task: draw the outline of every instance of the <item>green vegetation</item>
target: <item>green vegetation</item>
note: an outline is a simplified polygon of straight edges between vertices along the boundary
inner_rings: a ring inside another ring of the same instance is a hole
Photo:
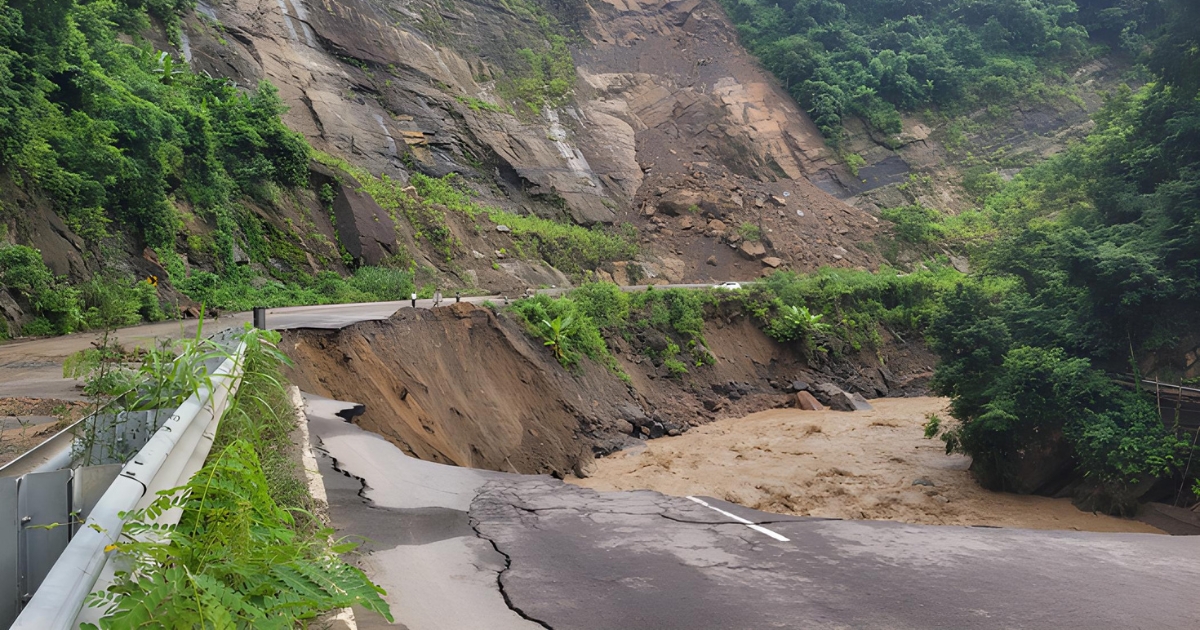
[[[475,97],[458,95],[455,99],[464,104],[474,111],[486,111],[500,113],[511,113],[511,109],[506,107],[499,106]]]
[[[1099,484],[1108,495],[1104,509],[1125,510],[1131,505],[1126,491],[1145,478],[1176,476],[1187,453],[1177,429],[1163,427],[1148,400],[1112,386],[1100,370],[1137,373],[1136,361],[1154,351],[1170,350],[1194,328],[1200,307],[1200,142],[1200,6],[1181,0],[1168,1],[1171,28],[1155,43],[1147,62],[1159,79],[1136,93],[1124,91],[1114,96],[1095,118],[1097,125],[1087,139],[1060,155],[1028,170],[987,198],[976,220],[989,228],[988,237],[975,245],[976,276],[948,296],[928,335],[941,359],[933,382],[936,392],[953,397],[952,414],[959,424],[943,432],[948,447],[973,455],[981,482],[996,488],[1021,487],[1016,471],[1017,450],[1047,447],[1061,434],[1079,473]],[[1159,373],[1161,380],[1181,379],[1179,374]]]
[[[515,301],[509,309],[525,326],[527,331],[533,336],[544,341],[564,367],[576,366],[581,355],[587,356],[597,362],[607,366],[615,372],[621,372],[602,337],[596,322],[571,299],[555,299],[542,295]]]
[[[1054,89],[1047,87],[1047,78],[1090,58],[1102,45],[1122,45],[1136,52],[1146,39],[1140,34],[1161,19],[1155,2],[1124,2],[1117,0],[789,0],[721,0],[740,31],[742,42],[776,75],[811,116],[831,144],[838,145],[843,135],[842,120],[848,115],[859,116],[873,128],[889,135],[901,132],[900,112],[936,107],[953,112],[1025,98],[1036,98]]]
[[[915,245],[927,244],[942,240],[947,235],[943,215],[936,210],[919,203],[895,208],[884,209],[880,212],[880,216],[894,224],[894,232],[897,239]]]
[[[754,223],[744,222],[739,226],[738,231],[739,235],[744,239],[748,241],[756,241],[761,240],[762,234],[761,228]]]
[[[105,238],[114,222],[153,249],[172,255],[181,220],[173,199],[190,203],[197,213],[218,223],[217,246],[223,262],[232,265],[232,240],[239,224],[237,196],[269,197],[272,186],[302,185],[306,180],[308,149],[302,138],[285,127],[278,116],[285,109],[272,87],[266,84],[247,94],[225,81],[195,74],[136,35],[148,26],[152,15],[175,29],[182,4],[167,0],[148,4],[111,0],[87,3],[59,0],[48,4],[5,0],[0,1],[0,139],[0,168],[50,195],[57,210],[77,234],[94,243]],[[119,33],[135,34],[132,44],[122,42]]]
[[[510,310],[523,323],[530,334],[556,347],[560,342],[549,334],[555,317],[571,323],[562,344],[566,351],[560,361],[567,367],[575,365],[581,353],[619,372],[604,339],[622,336],[628,339],[653,330],[666,336],[649,334],[644,352],[664,365],[672,376],[686,375],[688,364],[698,367],[715,362],[704,341],[704,320],[722,309],[736,308],[753,317],[767,335],[783,343],[795,343],[815,359],[818,353],[839,356],[858,350],[878,348],[882,329],[894,335],[922,335],[937,313],[941,299],[965,278],[948,265],[934,264],[928,269],[904,275],[887,268],[877,273],[829,268],[807,276],[783,270],[738,291],[699,289],[653,289],[629,293],[610,283],[586,283],[558,300],[541,296],[515,302]]]
[[[776,273],[740,292],[745,309],[761,321],[765,330],[780,341],[788,341],[789,335],[806,342],[817,336],[825,351],[838,354],[879,346],[881,327],[895,335],[912,333],[921,336],[935,316],[940,298],[964,277],[948,265],[932,262],[927,269],[905,274],[885,267],[874,273],[852,270],[826,268],[812,274],[803,275],[787,271]]]
[[[637,255],[637,248],[633,240],[622,234],[615,234],[605,231],[600,225],[590,229],[571,223],[565,223],[530,215],[517,215],[501,210],[488,210],[488,216],[494,223],[508,226],[515,241],[514,245],[518,254],[524,257],[534,257],[542,259],[570,276],[582,277],[584,271],[596,268],[606,262],[630,259]]]
[[[506,60],[501,66],[508,69],[497,83],[498,91],[507,98],[522,102],[533,113],[540,113],[544,106],[554,107],[564,104],[570,95],[576,78],[575,66],[565,38],[560,34],[561,26],[556,19],[535,3],[528,0],[500,0],[504,5],[514,13],[535,23],[540,37],[538,41],[531,42],[531,46],[518,49],[514,58]]]
[[[366,266],[356,270],[353,276],[345,278],[332,271],[322,271],[313,276],[299,275],[292,281],[258,279],[250,273],[240,273],[223,276],[203,271],[193,271],[175,284],[192,298],[209,306],[236,311],[245,311],[257,306],[278,307],[297,305],[328,304],[373,301],[390,301],[406,299],[414,289],[413,274],[406,270]]]
[[[358,569],[341,561],[336,554],[348,551],[346,544],[331,544],[319,536],[300,537],[292,528],[292,515],[273,501],[255,453],[247,442],[238,440],[225,447],[185,486],[159,496],[149,507],[134,514],[122,532],[135,541],[115,543],[115,548],[132,560],[133,568],[119,574],[110,589],[92,595],[90,605],[105,609],[99,628],[164,627],[291,628],[328,610],[357,604],[392,619],[380,590]],[[152,520],[176,507],[183,510],[178,524],[165,531]]]
[[[326,611],[354,604],[392,619],[381,590],[360,571],[337,557],[354,546],[331,540],[332,530],[323,527],[307,509],[312,502],[297,465],[277,445],[286,442],[296,420],[284,391],[278,367],[286,359],[275,347],[278,333],[248,329],[240,338],[246,343],[245,374],[233,405],[222,421],[207,464],[184,486],[162,492],[148,508],[133,513],[113,547],[131,563],[106,591],[91,594],[89,605],[104,609],[99,628],[123,628],[150,624],[165,627],[291,628]],[[195,369],[212,350],[211,343],[197,338],[193,344],[185,344],[179,355],[162,354],[162,365],[177,363],[187,367],[162,370],[169,376],[166,390],[185,394],[195,388],[197,375],[207,380],[208,375]],[[181,510],[177,525],[163,525],[154,521],[175,509]],[[161,398],[148,405],[170,404]]]
[[[70,286],[64,278],[55,277],[42,260],[41,253],[32,248],[19,245],[1,245],[0,250],[0,289],[9,289],[19,297],[36,317],[23,328],[22,334],[35,336],[72,333],[85,330],[129,326],[145,321],[158,321],[165,318],[157,293],[157,287],[149,281],[132,281],[110,276],[98,276],[78,286]]]
[[[387,177],[377,178],[332,156],[317,154],[316,159],[324,164],[345,170],[359,181],[363,191],[369,194],[398,221],[402,214],[414,228],[418,238],[427,238],[434,247],[449,259],[459,245],[448,228],[443,209],[462,213],[474,222],[484,215],[496,225],[507,225],[514,240],[514,249],[518,256],[543,260],[576,279],[584,277],[584,272],[608,262],[633,258],[638,253],[635,241],[636,231],[623,230],[618,233],[607,231],[601,226],[588,229],[573,223],[560,222],[531,215],[518,215],[499,209],[481,205],[474,201],[475,194],[456,173],[438,179],[415,172],[409,180],[421,199],[416,200],[405,193],[400,183]]]

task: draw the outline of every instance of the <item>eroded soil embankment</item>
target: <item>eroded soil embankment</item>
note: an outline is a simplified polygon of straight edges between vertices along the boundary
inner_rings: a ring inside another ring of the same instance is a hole
[[[631,399],[625,385],[593,364],[585,364],[577,378],[563,371],[546,351],[529,340],[520,330],[485,309],[465,303],[433,310],[403,309],[387,321],[362,322],[338,331],[297,330],[286,334],[282,349],[296,362],[287,377],[304,391],[364,404],[367,410],[354,421],[364,428],[379,434],[419,459],[464,466],[515,472],[566,474],[582,456],[592,459],[592,447],[578,435],[606,416],[601,411]]]
[[[706,325],[705,337],[716,364],[693,368],[681,378],[670,378],[664,365],[646,356],[645,348],[664,341],[653,329],[609,341],[630,383],[586,358],[573,373],[562,368],[540,342],[530,339],[517,324],[486,309],[463,303],[439,309],[401,309],[390,320],[360,323],[338,331],[299,330],[286,333],[282,347],[297,364],[287,376],[306,392],[365,404],[366,412],[354,421],[366,429],[378,433],[415,457],[432,461],[503,471],[565,475],[589,467],[595,454],[609,453],[635,443],[635,438],[679,434],[711,421],[789,405],[794,398],[784,390],[792,380],[832,381],[870,396],[890,386],[894,394],[928,368],[928,356],[919,349],[892,348],[891,370],[868,365],[878,357],[873,354],[852,365],[826,367],[824,373],[808,365],[794,350],[769,340],[744,315],[716,313]]]

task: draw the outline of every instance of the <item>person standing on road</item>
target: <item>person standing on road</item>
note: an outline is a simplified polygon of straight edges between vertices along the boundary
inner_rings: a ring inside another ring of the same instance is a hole
[[[434,307],[439,306],[442,299],[442,295],[440,289],[436,289],[434,293],[433,299],[433,303]]]

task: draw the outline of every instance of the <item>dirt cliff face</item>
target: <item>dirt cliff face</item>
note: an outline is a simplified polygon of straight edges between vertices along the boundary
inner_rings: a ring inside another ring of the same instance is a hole
[[[614,452],[644,439],[679,434],[715,419],[741,416],[764,409],[794,405],[791,383],[800,379],[813,384],[829,382],[870,397],[921,392],[933,359],[922,347],[890,343],[880,350],[817,366],[808,364],[796,349],[770,340],[741,313],[710,312],[704,335],[716,363],[692,368],[681,378],[671,376],[662,362],[649,359],[640,347],[667,341],[652,329],[607,340],[628,380],[584,358],[572,372],[559,365],[550,352],[505,316],[464,302],[437,309],[402,309],[387,321],[360,323],[338,331],[298,330],[285,332],[282,348],[296,363],[286,376],[304,391],[365,405],[365,412],[353,422],[384,437],[415,457],[444,463],[512,472],[564,474],[584,472],[593,455]]]
[[[872,267],[880,261],[863,243],[873,240],[879,222],[868,213],[841,204],[812,185],[806,177],[831,167],[831,155],[814,126],[782,89],[738,44],[735,30],[717,5],[708,0],[543,3],[569,41],[578,75],[567,103],[537,112],[499,96],[499,84],[519,58],[518,49],[544,43],[544,34],[526,10],[493,0],[439,2],[380,0],[229,0],[222,3],[200,3],[185,25],[183,51],[194,69],[248,83],[268,78],[291,107],[284,120],[319,148],[372,171],[404,181],[414,170],[434,175],[463,172],[490,204],[591,224],[629,222],[640,228],[647,275],[670,281],[752,278],[775,266],[809,269],[823,265]],[[666,217],[655,209],[674,191],[695,197],[697,213],[690,217]],[[759,245],[738,251],[747,232]]]

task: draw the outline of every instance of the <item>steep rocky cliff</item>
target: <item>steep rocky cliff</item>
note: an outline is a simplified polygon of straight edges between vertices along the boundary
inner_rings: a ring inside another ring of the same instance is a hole
[[[240,0],[219,4],[200,3],[184,25],[181,52],[196,69],[247,83],[269,79],[291,107],[284,120],[317,148],[403,182],[412,173],[463,173],[489,204],[589,224],[631,223],[639,228],[647,273],[673,281],[757,277],[765,257],[771,264],[810,269],[822,265],[872,266],[879,260],[854,245],[872,240],[878,221],[819,192],[806,178],[833,164],[817,130],[795,104],[737,43],[736,33],[718,6],[708,1],[637,3],[547,3],[544,8],[498,0],[437,2]],[[521,65],[520,49],[540,49],[555,32],[566,35],[578,74],[569,96],[536,112],[504,90]],[[755,226],[763,244],[738,249],[742,223]]]

